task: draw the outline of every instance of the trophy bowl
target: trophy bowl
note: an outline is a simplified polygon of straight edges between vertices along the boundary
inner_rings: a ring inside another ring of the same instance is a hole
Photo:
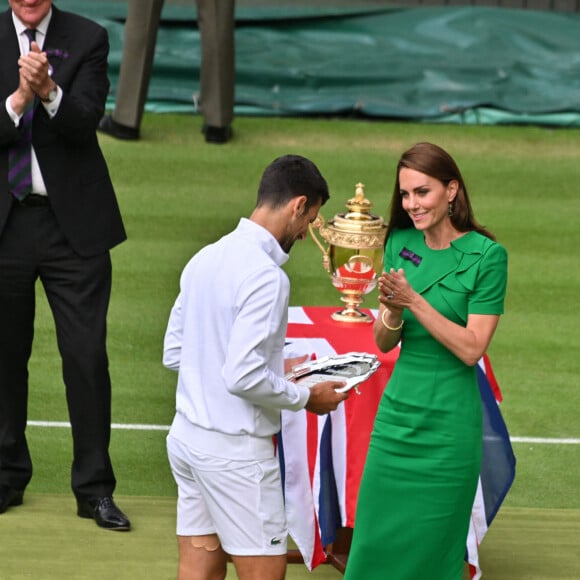
[[[369,322],[373,319],[358,309],[365,296],[376,287],[378,277],[382,271],[386,226],[383,219],[370,213],[372,204],[365,196],[363,183],[357,183],[355,190],[355,197],[348,200],[346,206],[349,212],[339,213],[326,223],[321,213],[309,227],[311,236],[323,253],[323,264],[330,276],[333,286],[340,292],[342,301],[346,304],[346,308],[332,314],[332,319],[343,322]],[[315,228],[319,231],[320,235],[329,246],[324,247],[315,234]]]

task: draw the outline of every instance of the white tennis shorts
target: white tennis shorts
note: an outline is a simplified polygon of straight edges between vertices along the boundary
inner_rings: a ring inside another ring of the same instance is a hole
[[[287,527],[278,459],[274,457],[263,460],[230,460],[202,454],[191,449],[170,434],[167,438],[168,455],[173,475],[178,487],[177,522],[176,532],[178,536],[195,536],[216,533],[225,552],[232,555],[282,555],[287,553]]]

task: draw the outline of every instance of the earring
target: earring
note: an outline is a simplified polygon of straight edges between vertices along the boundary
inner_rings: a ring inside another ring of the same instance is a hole
[[[451,217],[454,215],[454,209],[453,204],[454,203],[450,202],[448,204],[448,216]]]

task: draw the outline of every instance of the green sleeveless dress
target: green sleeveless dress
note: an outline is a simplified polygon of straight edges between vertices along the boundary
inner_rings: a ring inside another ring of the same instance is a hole
[[[475,368],[467,366],[439,343],[423,328],[409,311],[405,310],[400,355],[378,408],[359,492],[353,537],[345,575],[346,580],[461,580],[471,511],[477,486],[482,452],[482,412]],[[465,325],[469,314],[502,314],[507,281],[507,253],[501,245],[476,232],[470,232],[455,240],[447,250],[432,250],[426,246],[422,232],[414,229],[395,230],[390,236],[385,251],[385,270],[403,268],[410,283],[430,304],[450,320]]]

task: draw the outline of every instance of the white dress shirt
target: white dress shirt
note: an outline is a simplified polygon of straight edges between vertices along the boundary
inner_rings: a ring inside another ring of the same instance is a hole
[[[197,253],[186,266],[181,277],[180,292],[171,312],[165,337],[163,362],[166,367],[179,371],[176,398],[176,415],[171,434],[199,451],[234,459],[249,459],[272,452],[271,436],[280,430],[280,409],[299,410],[305,407],[309,396],[309,389],[286,380],[284,376],[283,350],[286,336],[290,284],[287,276],[280,266],[289,258],[269,231],[252,221],[242,218],[235,230]]]

